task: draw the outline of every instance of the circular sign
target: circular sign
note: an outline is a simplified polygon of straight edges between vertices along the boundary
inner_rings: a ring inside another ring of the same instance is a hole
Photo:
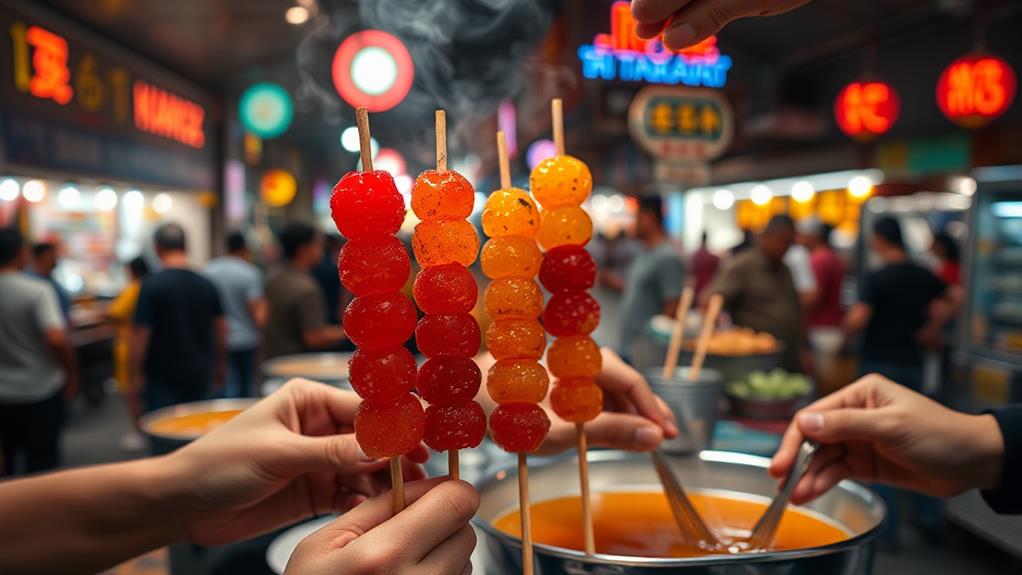
[[[534,169],[539,163],[548,158],[555,156],[557,151],[555,143],[551,140],[547,139],[540,139],[529,145],[526,154],[527,163],[530,170]]]
[[[862,141],[868,141],[890,130],[899,116],[900,104],[897,94],[891,86],[882,82],[853,82],[845,87],[837,96],[834,109],[836,121],[842,131],[853,138]]]
[[[284,170],[278,169],[272,169],[265,172],[262,176],[260,190],[262,199],[268,206],[275,207],[282,207],[287,205],[294,199],[297,189],[297,185],[295,177],[290,173]]]
[[[252,85],[243,94],[239,103],[239,113],[241,121],[246,130],[259,137],[265,139],[277,137],[285,131],[290,126],[293,116],[293,107],[291,99],[288,93],[282,86],[272,83],[264,82]]]
[[[704,163],[722,154],[731,141],[734,128],[732,110],[726,98],[718,91],[706,89],[662,86],[650,86],[641,90],[632,101],[629,111],[629,129],[634,140],[658,159],[681,163]]]
[[[363,107],[372,112],[381,112],[391,109],[403,100],[410,90],[414,77],[414,67],[411,55],[405,45],[395,36],[379,30],[366,30],[351,35],[342,42],[335,53],[332,66],[332,76],[335,87],[342,99],[354,107]]]
[[[958,125],[969,128],[976,128],[987,124],[1005,112],[1010,106],[1016,93],[1017,83],[1015,74],[1009,63],[998,57],[989,54],[973,53],[957,59],[944,69],[938,81],[936,89],[936,98],[938,106],[943,114]]]

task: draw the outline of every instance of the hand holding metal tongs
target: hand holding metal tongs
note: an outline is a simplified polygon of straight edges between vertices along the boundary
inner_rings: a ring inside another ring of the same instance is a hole
[[[820,445],[813,441],[807,440],[802,442],[795,460],[789,471],[783,488],[770,505],[755,526],[747,542],[751,549],[769,550],[772,546],[773,540],[782,517],[794,488],[806,472],[812,459]]]
[[[684,490],[669,466],[662,452],[658,449],[654,449],[649,453],[667,495],[672,513],[685,542],[694,543],[701,547],[719,547],[719,541],[715,533],[708,528],[688,498]]]

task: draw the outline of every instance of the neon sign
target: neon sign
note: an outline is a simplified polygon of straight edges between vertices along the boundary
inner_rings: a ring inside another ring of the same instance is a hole
[[[719,88],[726,84],[728,71],[732,65],[731,57],[721,54],[716,44],[716,37],[712,36],[697,45],[674,52],[666,49],[660,39],[642,40],[636,34],[637,23],[632,15],[629,2],[619,1],[611,5],[611,32],[607,34],[598,34],[591,45],[584,45],[579,48],[578,55],[582,63],[582,73],[585,78],[592,79],[632,81],[671,85],[700,86]]]
[[[973,128],[985,125],[1002,114],[1009,108],[1016,93],[1016,77],[1010,65],[1001,58],[986,54],[969,54],[954,61],[944,70],[939,79],[936,90],[936,97],[939,108],[946,117],[964,127]]]
[[[396,36],[380,30],[363,30],[346,38],[336,50],[332,64],[332,78],[338,94],[353,107],[364,107],[371,112],[381,112],[391,109],[402,101],[411,89],[414,77],[414,65],[408,49]]]
[[[154,86],[142,80],[136,80],[133,87],[134,105],[134,118],[136,128],[142,131],[179,142],[194,148],[201,149],[206,141],[203,127],[205,112],[200,105]]]
[[[889,131],[899,116],[900,102],[896,93],[890,85],[882,82],[853,82],[845,87],[838,95],[834,108],[836,121],[840,129],[848,135],[863,142]]]

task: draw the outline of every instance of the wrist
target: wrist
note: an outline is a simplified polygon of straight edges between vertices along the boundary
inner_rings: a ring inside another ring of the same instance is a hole
[[[969,428],[975,442],[974,475],[974,486],[983,489],[997,489],[1001,484],[1004,454],[1004,439],[999,425],[995,417],[989,414],[969,416],[971,423]]]
[[[193,480],[180,457],[169,454],[138,461],[141,468],[137,471],[143,492],[142,496],[148,503],[147,507],[156,511],[155,516],[165,518],[168,537],[177,542],[189,540],[189,526],[192,520],[191,514],[196,506],[192,504],[189,486]]]

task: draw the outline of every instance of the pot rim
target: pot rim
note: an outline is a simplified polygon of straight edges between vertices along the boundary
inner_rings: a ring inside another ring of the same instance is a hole
[[[152,424],[158,420],[205,412],[219,412],[239,409],[244,410],[256,404],[262,398],[221,398],[217,399],[203,400],[169,406],[145,413],[139,419],[139,427],[143,434],[149,437],[179,441],[191,441],[200,437],[189,433],[161,433],[152,431]]]
[[[547,555],[585,563],[603,564],[609,561],[616,565],[659,567],[751,563],[821,556],[837,553],[866,543],[878,537],[883,524],[883,520],[861,534],[824,546],[791,550],[681,558],[642,557],[598,553],[590,556],[581,551],[536,543],[532,546]],[[744,453],[713,450],[703,450],[698,456],[704,461],[767,468],[770,460],[764,457]],[[843,480],[833,489],[842,489],[874,505],[880,510],[882,518],[886,517],[887,509],[882,499],[860,483],[850,480]],[[476,515],[471,520],[475,527],[513,547],[521,549],[521,539],[507,534],[497,529],[489,522]],[[632,453],[612,450],[601,450],[588,452],[589,462],[613,461],[631,458]],[[497,471],[475,484],[480,494],[497,481]],[[558,464],[567,459],[576,459],[572,454],[552,459],[535,467],[542,468]],[[517,476],[516,466],[509,466],[503,470],[508,476]]]

